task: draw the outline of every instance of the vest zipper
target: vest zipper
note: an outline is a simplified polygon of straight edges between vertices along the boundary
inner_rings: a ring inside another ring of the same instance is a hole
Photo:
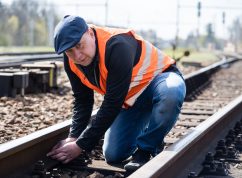
[[[98,87],[99,89],[100,87],[97,81],[96,72],[95,70],[96,66],[94,68],[94,76],[95,82]]]
[[[84,71],[83,70],[79,65],[75,64],[80,71],[81,69],[81,73],[82,72],[84,76],[84,80],[88,79],[87,78]]]

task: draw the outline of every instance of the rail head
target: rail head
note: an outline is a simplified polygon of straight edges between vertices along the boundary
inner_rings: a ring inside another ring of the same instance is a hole
[[[18,56],[14,56],[0,57],[0,68],[15,67],[17,67],[21,65],[21,64],[33,62],[40,61],[44,61],[49,60],[47,61],[54,60],[63,60],[63,55],[51,54],[39,54],[41,55],[36,55]]]
[[[234,125],[234,123],[242,117],[242,95],[241,95],[226,106],[199,125],[195,128],[183,138],[176,143],[172,145],[155,157],[145,165],[129,176],[129,178],[135,178],[139,177],[148,178],[154,177],[153,178],[159,177],[172,178],[179,177],[186,168],[187,164],[192,162],[191,160],[195,157],[199,149],[199,152],[205,149],[211,143],[217,141],[215,135],[223,130],[224,135],[228,129]],[[232,120],[232,117],[236,119]]]
[[[41,130],[35,132],[25,136],[18,139],[1,144],[0,145],[0,160],[26,148],[34,145],[45,140],[46,138],[53,137],[66,130],[67,131],[68,131],[70,123],[70,120],[67,120],[67,121],[57,124]]]
[[[30,173],[32,169],[34,164],[39,160],[44,160],[53,165],[53,161],[46,157],[46,153],[57,143],[57,141],[65,138],[68,136],[71,120],[66,121],[62,122],[35,132],[26,136],[17,139],[9,142],[4,143],[0,145],[0,173],[1,177],[7,177],[5,178],[14,177],[19,177],[19,175],[26,175],[26,173]],[[97,110],[92,111],[92,117],[95,117]]]
[[[232,63],[238,60],[237,58],[230,58],[228,59],[223,59],[220,61],[206,67],[202,68],[199,70],[193,72],[184,76],[184,78],[185,80],[193,78],[195,76],[200,75],[204,73],[213,71],[220,67],[221,66],[228,63]]]

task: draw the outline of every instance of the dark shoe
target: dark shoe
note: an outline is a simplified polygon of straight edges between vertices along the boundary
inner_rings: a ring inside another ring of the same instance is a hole
[[[137,170],[138,169],[150,160],[151,156],[150,152],[144,150],[138,149],[137,149],[133,155],[132,154],[132,158],[131,161],[124,166],[124,168],[127,172],[128,171],[132,172]]]

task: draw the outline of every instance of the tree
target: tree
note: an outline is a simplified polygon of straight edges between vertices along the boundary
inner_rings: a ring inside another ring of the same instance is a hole
[[[188,48],[195,48],[194,44],[198,43],[196,41],[197,39],[193,32],[190,32],[189,35],[188,35],[186,40],[185,41],[185,46]]]
[[[206,27],[207,37],[206,38],[208,43],[212,43],[215,42],[215,34],[213,30],[213,27],[211,23],[209,23]]]
[[[203,46],[208,47],[206,48],[211,48],[211,49],[215,48],[216,44],[216,42],[215,33],[213,29],[213,25],[210,23],[209,22],[206,26],[206,34],[203,41]]]
[[[229,29],[230,36],[230,40],[235,44],[235,50],[238,51],[240,46],[242,45],[242,24],[241,19],[238,18],[234,20],[232,25]]]
[[[36,0],[14,0],[10,6],[5,6],[0,0],[0,45],[30,46],[37,45],[52,45],[53,41],[52,42],[54,26],[57,22],[57,16],[54,8],[49,8],[45,6],[40,4],[40,1]]]
[[[18,16],[19,20],[19,29],[15,37],[16,37],[16,41],[15,41],[14,45],[33,45],[34,43],[33,39],[34,35],[34,30],[35,22],[38,18],[38,13],[39,5],[37,1],[35,0],[14,0],[11,6],[12,14]]]
[[[1,30],[0,37],[0,45],[9,45],[8,37],[11,35],[7,33],[8,31],[6,24],[6,23],[8,20],[9,15],[10,17],[10,13],[7,7],[6,5],[5,7],[5,5],[1,3],[0,10],[0,32]]]

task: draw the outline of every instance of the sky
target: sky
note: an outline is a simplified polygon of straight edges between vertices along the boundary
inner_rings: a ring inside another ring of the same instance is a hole
[[[212,23],[214,26],[214,30],[217,35],[222,38],[227,38],[228,34],[227,29],[238,16],[242,20],[242,0],[167,0],[168,1],[160,0],[87,0],[46,0],[47,3],[54,4],[54,6],[59,13],[60,17],[67,15],[77,15],[81,16],[89,22],[101,25],[108,25],[119,26],[127,28],[131,28],[137,30],[147,30],[151,29],[156,31],[159,37],[166,39],[174,39],[178,31],[178,37],[184,38],[191,33],[195,34],[198,28],[199,33],[204,34],[205,32],[205,27],[208,23]],[[197,16],[197,3],[200,1],[202,7],[200,19]],[[225,12],[225,24],[222,23],[222,13]],[[1,0],[4,2],[8,2],[11,0]]]

